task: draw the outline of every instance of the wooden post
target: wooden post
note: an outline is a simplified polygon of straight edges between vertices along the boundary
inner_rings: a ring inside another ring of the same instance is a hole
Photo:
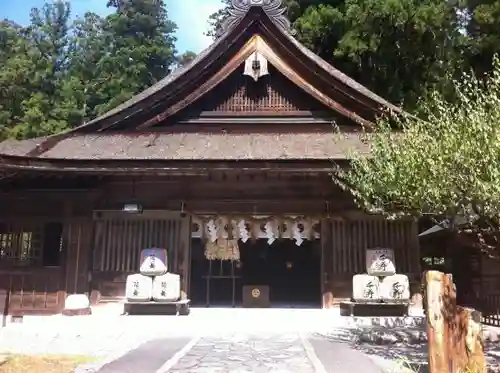
[[[429,373],[486,373],[486,365],[483,348],[480,315],[477,311],[457,306],[456,301],[456,291],[451,276],[437,271],[428,271],[425,278],[427,327],[429,356]]]
[[[0,327],[5,327],[7,322],[7,319],[9,311],[8,309],[9,303],[9,299],[10,289],[0,289],[0,309],[2,313],[2,318],[1,322]]]
[[[447,350],[445,339],[445,322],[443,312],[444,305],[443,298],[443,288],[444,274],[437,271],[428,271],[425,278],[426,284],[426,303],[427,329],[428,341],[429,373],[449,373]]]

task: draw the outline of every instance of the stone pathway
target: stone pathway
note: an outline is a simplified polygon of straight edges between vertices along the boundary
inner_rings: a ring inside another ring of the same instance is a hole
[[[291,372],[314,373],[315,369],[309,358],[300,338],[296,333],[281,335],[256,336],[234,335],[223,337],[213,337],[203,338],[183,357],[168,371],[174,372],[193,373],[225,373],[236,372],[240,373]]]
[[[77,373],[130,373],[134,372],[149,373],[272,373],[344,373],[355,370],[365,373],[382,373],[382,369],[366,356],[345,344],[336,344],[322,337],[291,332],[287,333],[252,334],[240,333],[212,336],[197,337],[189,340],[178,338],[160,339],[146,343],[115,360],[101,367],[83,366],[77,369]]]

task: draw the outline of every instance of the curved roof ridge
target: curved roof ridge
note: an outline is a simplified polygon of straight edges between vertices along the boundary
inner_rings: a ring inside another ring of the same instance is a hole
[[[346,85],[363,94],[382,105],[397,112],[401,112],[402,109],[393,104],[355,80],[336,68],[331,64],[315,53],[291,35],[285,34],[286,37],[300,50],[309,58],[317,63],[322,68],[336,78]]]
[[[222,42],[225,37],[217,40],[198,54],[194,59],[185,65],[177,68],[168,75],[151,86],[142,91],[123,103],[101,115],[82,125],[73,129],[74,130],[81,128],[89,124],[102,120],[120,112],[121,111],[130,107],[164,88],[182,76],[187,72],[193,68],[200,62],[218,45]]]

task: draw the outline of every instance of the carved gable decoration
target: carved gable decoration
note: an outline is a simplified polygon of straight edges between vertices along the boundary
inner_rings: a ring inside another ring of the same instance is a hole
[[[266,58],[260,53],[256,51],[245,61],[245,65],[243,74],[252,77],[256,81],[261,77],[269,74],[268,67],[268,62]]]
[[[250,9],[252,7],[261,7],[268,17],[279,27],[285,32],[292,34],[294,33],[291,27],[290,22],[286,16],[286,9],[282,4],[282,0],[231,0],[231,5],[228,10],[229,15],[222,24],[221,28],[218,29],[216,37],[219,37],[231,30],[236,25],[237,25]]]
[[[181,117],[193,117],[204,112],[219,113],[252,113],[265,115],[280,112],[330,112],[331,110],[305,92],[284,76],[271,65],[267,66],[265,75],[260,74],[256,82],[255,77],[250,74],[246,74],[247,67],[245,63],[226,79],[210,92],[185,110]]]

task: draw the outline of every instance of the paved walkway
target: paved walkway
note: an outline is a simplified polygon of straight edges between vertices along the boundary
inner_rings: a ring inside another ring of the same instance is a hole
[[[138,372],[142,373],[189,372],[224,372],[238,368],[240,372],[292,372],[345,373],[350,372],[379,373],[382,366],[384,373],[404,372],[395,365],[403,357],[416,366],[424,366],[427,359],[425,342],[417,344],[400,343],[380,346],[375,346],[359,338],[360,328],[355,328],[343,317],[333,310],[268,309],[194,309],[189,317],[161,316],[119,316],[122,311],[113,307],[110,312],[95,312],[93,316],[70,317],[26,317],[22,324],[11,324],[5,328],[0,328],[0,353],[89,355],[99,360],[94,364],[76,372],[81,373],[114,373]],[[486,344],[486,352],[491,365],[500,364],[500,342]]]
[[[188,341],[182,338],[162,339],[149,342],[99,369],[98,373],[130,373],[134,372],[149,373],[251,373],[345,373],[357,370],[364,373],[382,373],[382,369],[361,353],[342,343],[328,341],[327,339],[298,333],[270,334],[264,335],[234,334],[223,336],[194,338]]]

